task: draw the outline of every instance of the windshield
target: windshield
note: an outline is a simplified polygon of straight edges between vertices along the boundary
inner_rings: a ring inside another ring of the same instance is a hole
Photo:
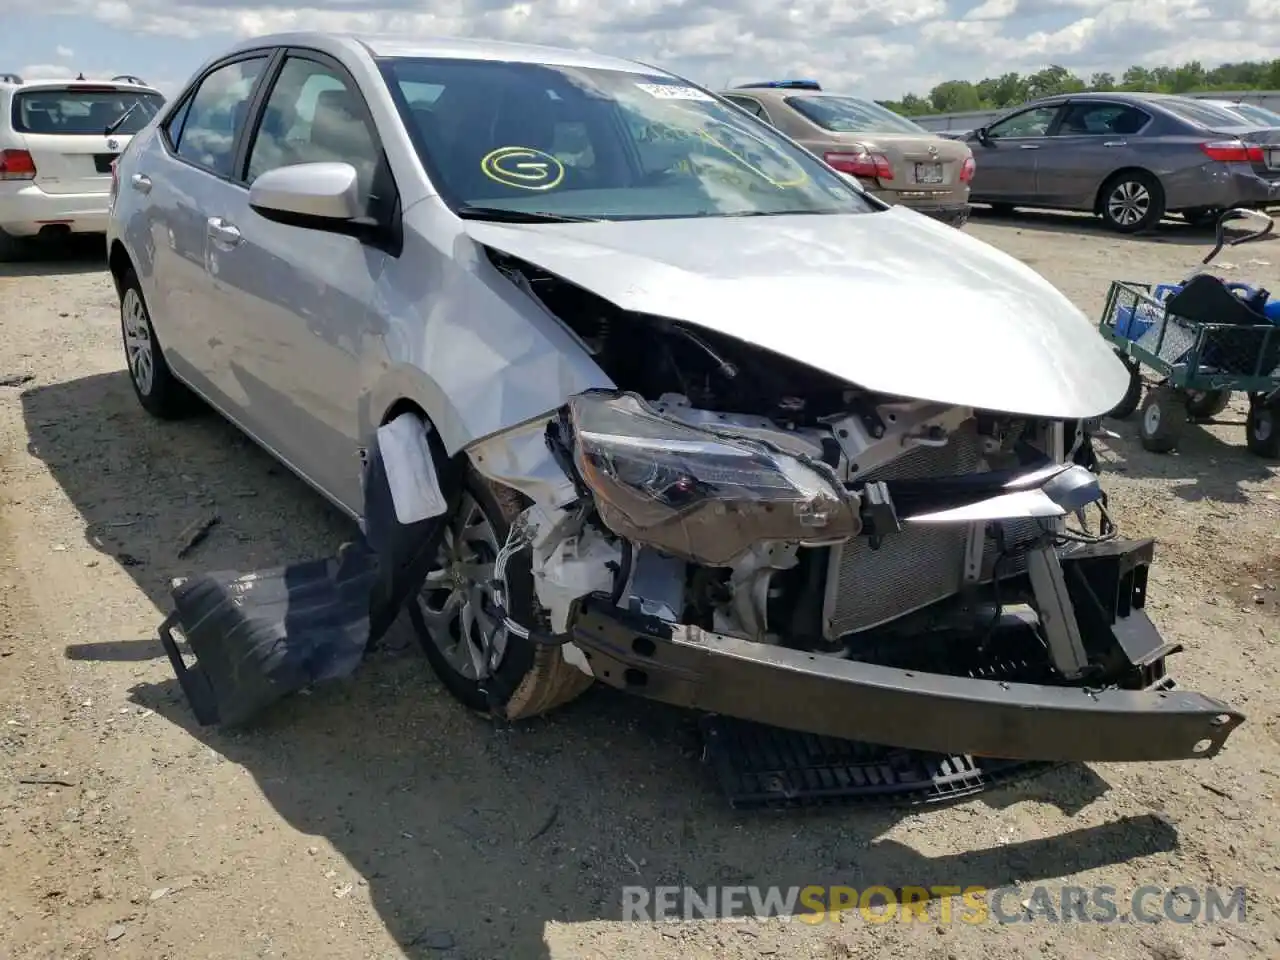
[[[859,213],[880,209],[831,169],[740,109],[670,76],[526,63],[473,60],[390,58],[381,67],[432,179],[451,205],[608,220],[802,213]]]
[[[816,96],[812,97],[791,97],[786,99],[786,103],[808,119],[829,131],[855,133],[871,132],[928,135],[929,131],[909,120],[871,101],[845,96]]]
[[[113,133],[123,135],[131,135],[139,132],[164,104],[164,98],[156,93],[109,89],[86,90],[67,87],[19,92],[14,98],[13,122],[16,132],[40,134],[83,135],[103,135],[103,130],[133,107],[128,117]]]
[[[1251,124],[1239,116],[1223,108],[1190,98],[1174,98],[1170,97],[1157,101],[1159,105],[1181,117],[1203,127],[1212,128],[1247,126]]]

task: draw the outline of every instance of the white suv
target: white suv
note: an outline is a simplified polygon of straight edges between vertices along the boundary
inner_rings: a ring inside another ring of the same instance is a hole
[[[0,260],[4,260],[32,237],[57,237],[75,233],[106,233],[113,163],[132,137],[154,117],[165,101],[160,92],[132,76],[119,76],[109,80],[43,80],[27,82],[12,74],[0,74]]]

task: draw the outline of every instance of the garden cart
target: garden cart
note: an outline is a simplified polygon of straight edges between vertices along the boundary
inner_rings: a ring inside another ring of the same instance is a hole
[[[1121,420],[1140,408],[1139,436],[1145,449],[1163,454],[1175,450],[1187,422],[1211,420],[1225,409],[1235,391],[1249,395],[1246,444],[1254,454],[1273,459],[1280,455],[1280,298],[1272,299],[1268,290],[1241,283],[1230,283],[1203,271],[1175,285],[1120,281],[1112,282],[1098,329],[1131,371],[1130,390],[1110,415]],[[1223,248],[1267,237],[1275,222],[1263,212],[1230,209],[1218,220],[1216,246],[1201,263],[1209,264]],[[1226,222],[1244,217],[1260,221],[1259,227],[1243,237],[1225,239]],[[1143,392],[1145,368],[1157,381]]]

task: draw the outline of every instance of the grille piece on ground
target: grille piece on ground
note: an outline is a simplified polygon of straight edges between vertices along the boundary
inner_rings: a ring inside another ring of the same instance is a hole
[[[1044,773],[1059,764],[1036,761],[1019,761],[932,754],[799,733],[719,716],[706,716],[700,722],[705,744],[704,758],[731,806],[736,809],[830,806],[919,806],[958,800],[998,786]]]

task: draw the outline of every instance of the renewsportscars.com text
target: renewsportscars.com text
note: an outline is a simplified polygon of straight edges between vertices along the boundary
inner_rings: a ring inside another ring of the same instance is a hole
[[[873,923],[907,922],[979,924],[994,923],[1151,923],[1244,922],[1246,909],[1245,888],[1141,886],[1125,894],[1110,886],[1016,887],[948,886],[864,887],[811,885],[800,887],[726,886],[700,888],[627,886],[622,889],[622,920],[640,922],[772,918],[811,924],[860,918]]]

